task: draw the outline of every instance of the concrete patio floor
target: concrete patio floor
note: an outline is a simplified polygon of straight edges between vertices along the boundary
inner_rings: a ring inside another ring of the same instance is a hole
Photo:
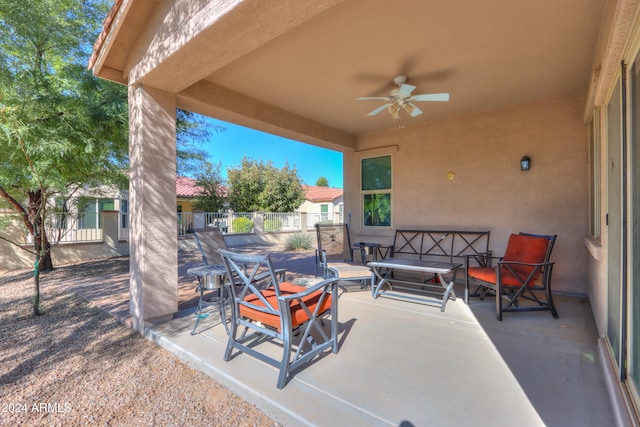
[[[230,362],[223,362],[226,336],[215,307],[208,307],[209,316],[201,321],[198,335],[189,334],[195,321],[193,303],[195,279],[187,277],[186,270],[194,261],[180,266],[180,287],[182,309],[172,321],[147,327],[146,336],[257,406],[276,421],[285,425],[354,426],[484,426],[510,425],[525,426],[614,426],[615,420],[598,358],[597,335],[589,303],[587,299],[557,296],[556,301],[560,319],[554,319],[548,312],[528,313],[506,313],[503,322],[496,321],[493,300],[471,300],[469,307],[459,298],[448,303],[444,314],[437,308],[384,298],[373,299],[369,290],[361,290],[358,284],[343,286],[339,302],[340,346],[338,354],[329,353],[296,371],[283,390],[276,389],[277,370],[245,354],[236,355]],[[108,298],[103,292],[91,294],[91,287],[78,282],[78,292],[99,304],[126,323],[128,298],[122,300],[129,276],[101,277],[114,293]],[[313,253],[278,253],[273,253],[274,265],[289,269],[291,278],[314,273]]]

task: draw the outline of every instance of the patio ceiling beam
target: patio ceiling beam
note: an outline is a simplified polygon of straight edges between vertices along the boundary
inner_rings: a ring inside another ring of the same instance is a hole
[[[189,111],[272,134],[321,147],[343,152],[356,150],[357,144],[357,137],[311,120],[299,115],[206,81],[201,81],[178,94],[177,99],[178,107]]]
[[[276,2],[268,2],[261,0],[229,0],[210,2],[185,22],[183,17],[186,0],[176,4],[160,25],[145,52],[131,69],[129,84],[142,83],[172,93],[177,93],[264,44],[285,33],[343,0],[283,0]]]

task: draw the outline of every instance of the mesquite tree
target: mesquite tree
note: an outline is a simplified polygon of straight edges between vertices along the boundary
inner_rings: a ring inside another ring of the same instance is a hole
[[[126,87],[94,77],[87,68],[88,59],[111,1],[102,0],[0,0],[0,211],[10,211],[32,238],[35,261],[34,272],[36,291],[34,299],[34,313],[39,313],[39,272],[53,268],[48,237],[45,231],[45,221],[56,196],[66,200],[79,188],[106,185],[127,188],[128,152],[128,112]],[[178,139],[187,149],[178,149],[178,165],[187,168],[206,159],[206,154],[193,143],[208,136],[208,131],[201,121],[188,112],[178,111],[177,120]],[[0,239],[11,240],[1,234],[0,229]]]

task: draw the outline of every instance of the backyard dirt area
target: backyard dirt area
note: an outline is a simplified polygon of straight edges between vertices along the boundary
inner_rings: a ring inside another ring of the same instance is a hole
[[[102,310],[79,297],[69,285],[69,278],[84,278],[128,270],[128,257],[55,268],[53,272],[43,273],[41,281],[41,308],[44,315],[32,316],[33,275],[31,271],[10,272],[0,275],[0,426],[83,426],[87,425],[142,426],[272,426],[278,425],[256,408],[200,372],[190,368],[171,353],[161,348],[119,323]]]

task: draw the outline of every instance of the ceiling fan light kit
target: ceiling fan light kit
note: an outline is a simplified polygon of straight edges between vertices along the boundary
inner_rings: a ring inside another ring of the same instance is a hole
[[[417,88],[412,85],[406,84],[407,76],[395,76],[392,81],[399,87],[391,90],[389,97],[361,97],[356,100],[381,100],[387,103],[366,114],[369,116],[375,116],[386,108],[392,118],[399,120],[399,127],[404,127],[407,114],[412,117],[416,117],[424,112],[412,102],[419,101],[449,101],[449,93],[410,95]]]

